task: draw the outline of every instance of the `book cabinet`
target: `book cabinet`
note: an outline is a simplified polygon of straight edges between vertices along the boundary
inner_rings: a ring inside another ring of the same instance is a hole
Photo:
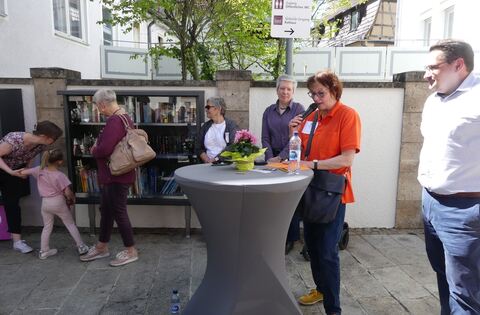
[[[204,120],[204,91],[199,91],[115,90],[118,104],[128,113],[134,122],[136,127],[145,130],[149,137],[149,143],[157,154],[156,158],[136,170],[136,179],[130,190],[127,203],[137,205],[172,205],[185,207],[185,224],[187,236],[189,235],[191,211],[190,204],[188,200],[174,180],[173,173],[179,167],[197,163],[197,157],[194,152],[195,139]],[[90,228],[91,232],[95,232],[95,206],[100,200],[100,190],[97,179],[96,161],[89,151],[105,124],[106,118],[97,111],[92,101],[95,90],[69,90],[57,92],[64,98],[64,108],[66,155],[68,174],[72,182],[78,204],[88,204]]]

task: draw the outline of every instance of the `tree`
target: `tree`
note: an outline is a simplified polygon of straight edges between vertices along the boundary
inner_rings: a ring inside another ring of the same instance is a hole
[[[168,48],[155,46],[149,48],[149,54],[154,58],[164,55],[171,56],[177,58],[181,61],[181,66],[182,80],[187,80],[187,71],[191,74],[192,78],[196,80],[200,79],[197,51],[203,49],[198,41],[202,36],[210,22],[217,6],[222,4],[223,0],[124,0],[120,1],[114,0],[102,0],[106,7],[112,11],[111,19],[102,22],[124,27],[126,32],[131,31],[133,25],[143,22],[152,22],[162,24],[167,28],[169,33],[177,38],[178,42],[178,47],[173,46]]]

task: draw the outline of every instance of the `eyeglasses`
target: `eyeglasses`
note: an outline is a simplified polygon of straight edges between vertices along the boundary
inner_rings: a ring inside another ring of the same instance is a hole
[[[316,96],[320,98],[322,98],[327,94],[324,92],[308,92],[307,94],[310,98],[314,99],[315,97]]]
[[[206,104],[205,109],[208,110],[213,107],[214,107],[216,106],[207,105]]]
[[[440,68],[443,64],[448,63],[446,60],[445,62],[437,63],[439,64],[429,65],[425,66],[425,71],[431,72]]]

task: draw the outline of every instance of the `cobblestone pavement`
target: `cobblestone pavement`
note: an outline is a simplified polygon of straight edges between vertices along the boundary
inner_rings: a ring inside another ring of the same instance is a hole
[[[172,289],[178,289],[184,307],[202,280],[206,264],[206,246],[200,234],[195,234],[189,240],[179,233],[161,234],[135,234],[141,258],[136,262],[126,266],[115,268],[108,266],[109,259],[103,259],[88,263],[80,262],[69,234],[58,228],[52,236],[51,245],[59,250],[58,254],[42,261],[37,258],[38,253],[21,254],[12,250],[10,241],[0,241],[0,280],[2,291],[0,295],[0,314],[169,314],[169,300]],[[370,230],[352,230],[348,248],[341,252],[342,281],[341,286],[341,301],[344,315],[371,314],[395,315],[400,314],[439,314],[439,304],[435,276],[429,265],[425,252],[422,231]],[[309,265],[299,253],[302,246],[299,242],[286,258],[286,264],[291,290],[296,298],[314,286]],[[31,246],[39,247],[40,233],[32,232],[23,236]],[[324,314],[322,304],[301,308],[304,314]],[[115,235],[111,243],[110,250],[113,256],[121,247],[119,236]],[[95,240],[84,233],[85,240],[92,244]]]

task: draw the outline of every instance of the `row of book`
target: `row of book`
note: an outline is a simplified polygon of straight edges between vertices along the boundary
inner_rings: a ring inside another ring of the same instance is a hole
[[[148,167],[140,167],[136,173],[136,178],[129,195],[138,197],[141,196],[164,195],[179,195],[183,194],[180,188],[174,179],[173,173],[168,173],[155,166]],[[75,169],[76,175],[76,187],[77,192],[82,193],[98,194],[100,190],[98,182],[97,170],[82,166],[80,160],[79,163]]]
[[[150,135],[149,138],[149,143],[153,150],[158,154],[172,154],[170,153],[192,155],[194,152],[194,139],[183,135],[181,136],[172,136]],[[73,138],[73,155],[78,156],[91,154],[90,149],[96,141],[96,137],[90,134],[80,138]]]
[[[148,96],[131,97],[117,96],[117,103],[130,115],[134,122],[141,123],[189,123],[191,124],[196,122],[196,105],[194,100],[186,101],[180,101],[175,97],[153,97],[149,98]],[[99,122],[105,122],[106,118],[104,115],[101,115],[96,106],[93,104],[91,96],[70,96],[69,100],[71,102],[71,117],[72,121],[77,123],[82,122],[86,123]],[[170,101],[157,101],[161,99]]]

